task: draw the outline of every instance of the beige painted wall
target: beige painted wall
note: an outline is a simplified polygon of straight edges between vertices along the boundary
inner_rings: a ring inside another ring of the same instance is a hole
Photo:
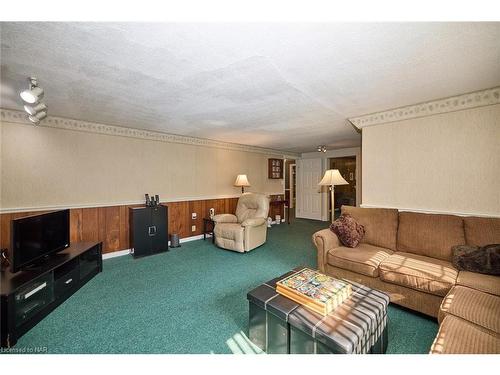
[[[252,185],[247,191],[270,193],[283,193],[282,181],[267,179],[267,159],[271,155],[201,146],[147,140],[20,124],[3,122],[1,126],[1,207],[4,212],[10,209],[92,205],[108,205],[142,201],[144,193],[158,193],[162,200],[177,200],[229,196],[237,196],[241,189],[232,186],[237,174],[246,173]]]
[[[378,125],[363,128],[362,147],[362,173],[363,185],[362,196],[363,206],[386,207],[394,207],[402,209],[500,216],[500,105],[491,105],[483,107]]]

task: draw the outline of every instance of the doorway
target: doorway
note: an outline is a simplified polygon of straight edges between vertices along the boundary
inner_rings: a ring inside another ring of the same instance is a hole
[[[356,188],[357,190],[356,182],[356,156],[349,156],[345,157],[329,158],[329,169],[338,169],[343,178],[348,182],[348,185],[341,185],[335,186],[334,208],[335,212],[335,219],[340,215],[340,209],[342,205],[356,206]],[[329,213],[331,210],[331,202],[329,202]]]
[[[293,159],[287,159],[285,162],[285,198],[288,202],[289,206],[288,207],[288,211],[291,218],[295,218],[296,196],[296,161]]]

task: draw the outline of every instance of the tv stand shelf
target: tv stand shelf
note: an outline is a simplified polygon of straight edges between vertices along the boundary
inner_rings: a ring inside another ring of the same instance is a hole
[[[90,242],[78,242],[70,245],[67,249],[49,257],[38,267],[25,270],[15,273],[6,270],[1,272],[0,316],[1,322],[0,332],[1,340],[1,347],[13,347],[19,338],[33,327],[102,270],[102,243]]]

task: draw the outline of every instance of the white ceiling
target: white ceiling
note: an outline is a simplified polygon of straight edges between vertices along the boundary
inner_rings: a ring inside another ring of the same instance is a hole
[[[1,23],[1,108],[23,109],[18,92],[25,87],[27,76],[35,75],[45,90],[45,101],[49,107],[49,115],[192,136],[298,152],[311,151],[320,143],[334,149],[360,145],[360,136],[345,118],[500,85],[500,23],[385,23],[275,24],[41,23]]]

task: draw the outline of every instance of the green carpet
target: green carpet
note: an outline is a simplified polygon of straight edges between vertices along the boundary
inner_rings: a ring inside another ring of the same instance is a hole
[[[167,253],[135,260],[130,255],[104,261],[104,270],[18,341],[17,347],[46,347],[49,353],[247,353],[259,352],[248,341],[246,336],[248,315],[246,293],[254,287],[283,273],[298,265],[316,266],[316,252],[310,237],[317,230],[325,227],[325,223],[297,219],[290,225],[282,224],[269,229],[267,243],[254,251],[244,254],[218,249],[209,241],[198,240],[182,244],[182,248],[174,249]],[[439,326],[435,321],[391,305],[389,309],[389,353],[427,353]]]

